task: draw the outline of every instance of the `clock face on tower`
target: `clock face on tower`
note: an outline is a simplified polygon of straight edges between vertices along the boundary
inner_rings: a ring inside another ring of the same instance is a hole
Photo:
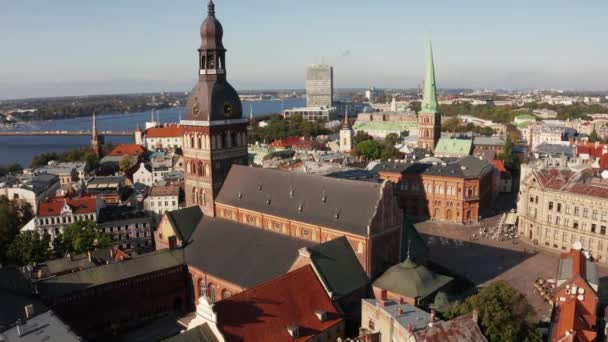
[[[192,109],[193,116],[196,118],[199,116],[200,110],[200,106],[198,102],[198,98],[196,96],[194,99],[194,103]]]
[[[225,102],[224,105],[223,109],[225,117],[226,116],[230,116],[232,113],[232,106],[229,102]]]

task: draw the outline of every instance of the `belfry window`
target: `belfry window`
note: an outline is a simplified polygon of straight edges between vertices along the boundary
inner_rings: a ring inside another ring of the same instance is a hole
[[[208,55],[207,64],[207,68],[210,69],[214,69],[215,67],[215,58],[213,54],[209,54],[211,55]]]

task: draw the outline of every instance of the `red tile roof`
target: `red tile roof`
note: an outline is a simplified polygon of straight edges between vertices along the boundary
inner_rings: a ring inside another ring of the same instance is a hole
[[[586,311],[581,302],[573,297],[559,304],[554,311],[554,327],[549,341],[556,341],[589,342],[595,341],[597,334],[595,324],[595,313],[592,314],[593,318]],[[565,338],[568,332],[570,338]]]
[[[586,270],[587,260],[583,254],[582,250],[573,249],[568,252],[559,254],[561,260],[571,259],[571,270],[564,270],[566,274],[570,274],[569,278],[553,290],[555,306],[552,317],[552,324],[550,341],[568,341],[587,342],[594,341],[596,337],[597,311],[599,299],[596,293],[589,283],[585,280],[588,270]],[[560,274],[562,269],[562,261],[560,261]]]
[[[430,327],[416,331],[413,333],[415,341],[434,342],[487,342],[487,339],[483,335],[477,323],[474,319],[472,314],[465,314],[448,321],[434,322],[432,327]]]
[[[136,144],[120,144],[113,150],[109,153],[109,156],[134,156],[141,155],[145,154],[146,151],[144,147],[140,145]]]
[[[286,137],[288,138],[274,140],[270,145],[273,147],[277,147],[288,148],[292,146],[294,144],[300,141],[302,139],[299,137]]]
[[[93,197],[86,196],[88,197],[84,197],[76,199],[71,199],[58,197],[50,199],[46,201],[40,203],[38,207],[38,216],[40,217],[57,216],[61,214],[61,211],[66,201],[70,207],[73,214],[79,214],[92,213],[96,212],[96,199]]]
[[[605,154],[601,156],[599,160],[599,167],[602,169],[608,169],[608,154]]]
[[[171,126],[159,127],[150,128],[145,131],[146,137],[151,138],[177,137],[182,137],[184,134],[184,129],[182,126],[174,125],[169,125]]]
[[[604,148],[607,146],[603,144],[587,143],[578,143],[580,144],[576,144],[576,152],[577,156],[581,154],[587,154],[595,158],[599,158],[604,154]]]
[[[307,265],[268,282],[249,289],[243,292],[217,302],[214,307],[218,317],[219,328],[227,341],[305,341],[343,321],[338,310],[329,298],[310,265]],[[292,340],[287,329],[288,325],[296,325],[299,329],[299,337]],[[314,312],[318,310],[326,311],[327,319],[322,322]]]

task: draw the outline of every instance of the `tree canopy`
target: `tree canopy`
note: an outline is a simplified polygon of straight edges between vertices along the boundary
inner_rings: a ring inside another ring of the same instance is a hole
[[[253,130],[249,135],[249,142],[271,142],[277,139],[283,139],[289,137],[296,136],[313,137],[328,133],[328,130],[324,126],[324,122],[312,122],[305,120],[299,115],[295,115],[285,119],[280,115],[272,115],[267,122],[268,125],[264,127],[260,127],[256,120],[253,124]]]
[[[27,202],[15,199],[10,200],[5,196],[0,196],[0,263],[5,263],[7,260],[7,252],[10,245],[19,233],[19,230],[28,222],[33,218],[32,206]]]
[[[506,138],[504,152],[500,153],[496,158],[500,160],[503,160],[506,168],[512,171],[519,169],[520,163],[518,158],[513,151],[515,146],[509,134]]]
[[[56,236],[53,242],[53,247],[54,253],[58,256],[62,256],[68,253],[77,253],[75,254],[91,251],[97,248],[104,248],[112,245],[112,240],[109,234],[101,232],[96,229],[96,223],[92,221],[78,221],[66,227],[63,233]]]
[[[532,307],[524,296],[505,282],[500,280],[492,283],[479,291],[479,293],[466,299],[464,302],[451,305],[446,312],[445,316],[449,319],[477,310],[479,315],[479,323],[482,331],[490,342],[507,341],[517,341],[540,342],[542,340],[532,324],[530,324],[535,313]]]
[[[47,233],[40,234],[36,231],[26,231],[17,235],[8,248],[8,253],[9,258],[21,265],[26,265],[35,262],[41,262],[49,259],[51,236]]]

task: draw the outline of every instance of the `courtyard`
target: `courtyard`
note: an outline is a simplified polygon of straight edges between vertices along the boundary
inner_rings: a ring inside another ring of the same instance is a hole
[[[495,225],[499,217],[493,217],[479,224],[467,226],[438,222],[428,221],[416,224],[416,228],[429,245],[431,260],[464,276],[476,284],[482,286],[496,280],[504,280],[526,296],[535,309],[539,319],[547,318],[550,314],[551,308],[534,289],[534,281],[538,278],[555,278],[559,262],[559,253],[518,240],[499,241],[492,239],[479,237],[479,227]],[[608,267],[600,263],[599,271],[600,275],[599,295],[601,303],[607,303],[608,275]],[[474,233],[478,236],[473,238]]]

